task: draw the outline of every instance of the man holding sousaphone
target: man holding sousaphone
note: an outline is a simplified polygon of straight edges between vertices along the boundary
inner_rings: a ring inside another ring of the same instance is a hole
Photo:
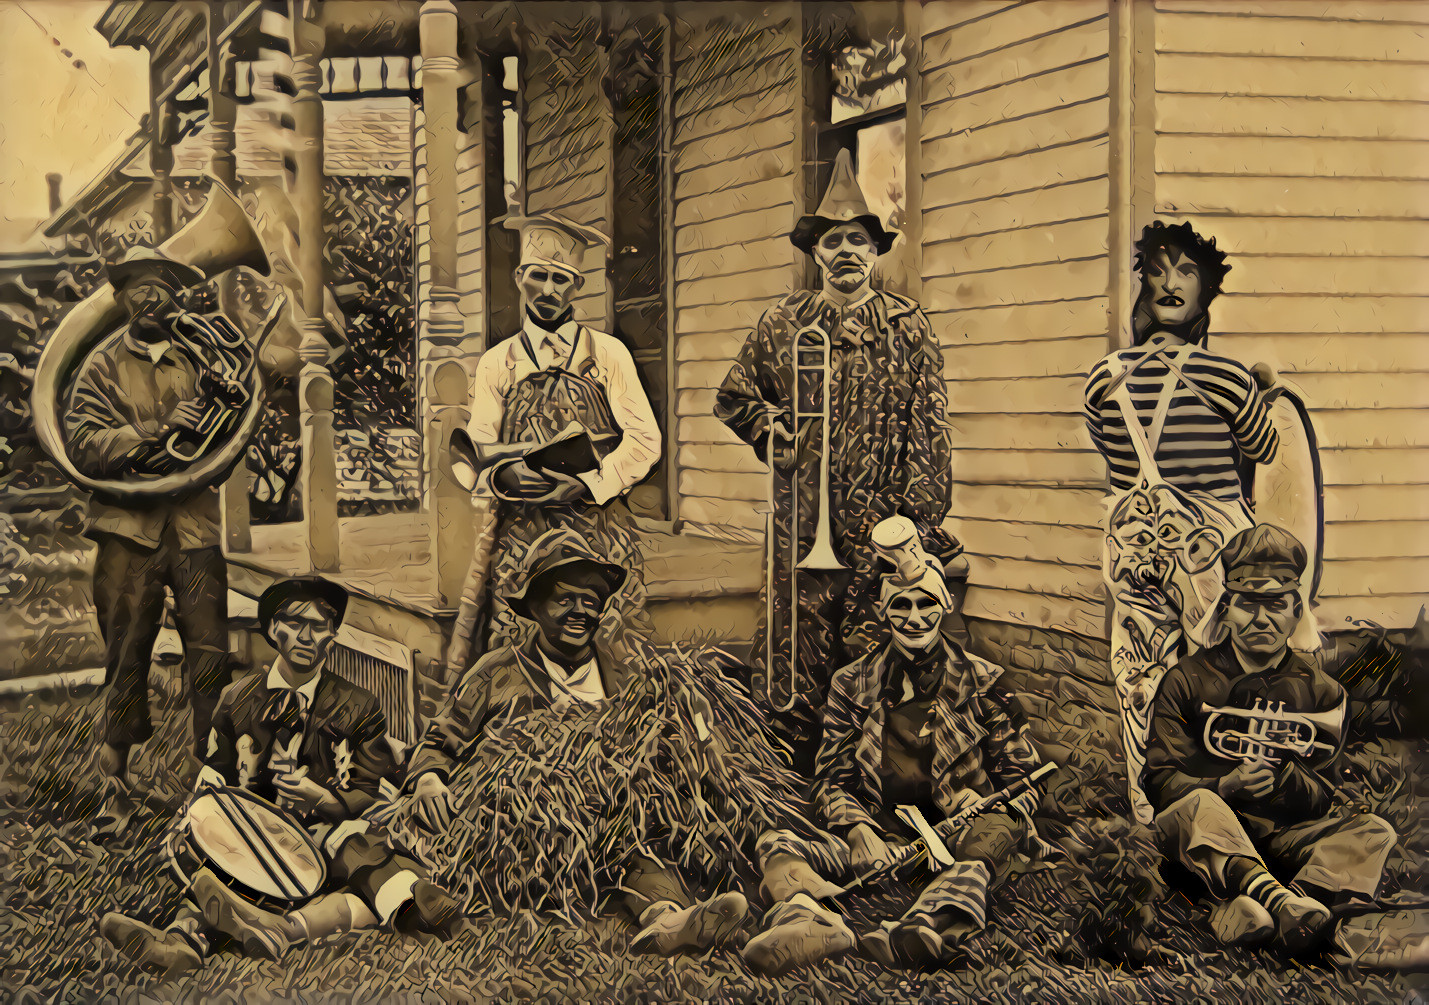
[[[832,670],[867,652],[873,618],[871,528],[896,514],[911,519],[933,552],[948,560],[958,549],[939,529],[949,507],[951,456],[945,421],[947,403],[941,356],[925,315],[914,300],[871,287],[874,260],[889,251],[896,237],[872,211],[858,185],[848,151],[840,151],[827,192],[815,213],[802,217],[789,239],[815,260],[821,288],[791,293],[764,313],[717,393],[715,414],[771,467],[771,525],[766,562],[765,612],[755,650],[768,701],[807,775],[818,743],[818,714]]]
[[[418,864],[393,851],[382,837],[369,831],[367,817],[393,789],[397,770],[383,712],[372,694],[328,670],[327,658],[347,607],[348,595],[337,585],[315,577],[281,581],[266,589],[258,604],[259,625],[278,650],[272,666],[239,679],[225,689],[216,709],[197,790],[170,834],[171,861],[188,896],[175,917],[163,930],[118,912],[104,916],[100,933],[125,955],[142,964],[168,971],[197,969],[212,950],[215,935],[238,941],[247,954],[275,958],[291,944],[322,939],[387,923],[404,932],[452,935],[460,924],[460,908],[445,891],[429,882]]]
[[[225,315],[196,315],[181,308],[180,293],[237,264],[267,272],[263,249],[231,195],[219,187],[202,214],[164,247],[180,251],[219,224],[242,236],[225,252],[183,255],[136,246],[109,267],[109,283],[69,313],[47,345],[36,379],[36,425],[42,441],[72,480],[91,493],[91,535],[98,545],[93,592],[106,649],[107,717],[99,765],[110,781],[96,824],[97,841],[121,832],[133,809],[126,776],[130,749],[153,734],[147,699],[149,669],[167,587],[173,590],[195,735],[199,744],[208,734],[213,708],[229,678],[226,602],[226,569],[221,549],[218,485],[240,458],[262,412],[262,380],[256,369],[256,348]],[[257,341],[262,343],[282,305],[277,303]]]
[[[447,660],[451,671],[466,671],[472,642],[482,643],[481,613],[491,584],[489,630],[494,639],[508,640],[525,630],[507,603],[521,559],[531,542],[555,527],[573,528],[629,573],[601,629],[605,635],[645,626],[640,556],[623,498],[650,470],[660,452],[660,431],[629,350],[618,338],[576,322],[571,303],[583,280],[580,261],[586,248],[609,242],[599,232],[553,215],[511,218],[505,225],[520,232],[520,262],[514,273],[523,306],[523,328],[486,351],[476,367],[468,431],[453,438],[453,472],[459,482],[474,490],[479,506],[477,544]]]

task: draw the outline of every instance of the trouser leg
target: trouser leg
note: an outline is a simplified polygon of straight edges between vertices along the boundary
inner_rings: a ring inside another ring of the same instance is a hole
[[[364,903],[378,923],[386,923],[411,898],[414,885],[425,873],[416,862],[392,849],[381,837],[365,831],[357,831],[340,840],[336,829],[324,843],[330,855],[330,878],[333,886],[354,895]]]
[[[163,601],[163,574],[166,558],[161,549],[148,549],[126,539],[108,534],[99,536],[94,579],[94,594],[101,631],[105,640],[107,689],[105,743],[115,747],[125,747],[143,742],[153,733],[148,707],[148,679],[154,643],[158,633]]]
[[[226,567],[220,548],[213,547],[172,553],[169,575],[175,598],[177,628],[184,646],[184,674],[192,711],[194,743],[200,757],[205,753],[213,713],[222,690],[229,682]]]
[[[1285,875],[1303,888],[1335,894],[1359,894],[1372,897],[1378,889],[1387,857],[1396,840],[1395,830],[1387,821],[1373,814],[1356,814],[1347,816],[1332,816],[1287,828],[1274,834],[1265,842],[1268,856],[1277,863],[1283,864]]]
[[[1206,789],[1198,789],[1171,804],[1156,815],[1155,826],[1165,854],[1198,876],[1214,897],[1224,898],[1238,892],[1226,870],[1231,858],[1242,857],[1264,865],[1264,859],[1239,818],[1218,794]]]
[[[761,890],[769,900],[777,903],[789,900],[801,892],[817,900],[835,896],[844,890],[836,881],[849,878],[852,867],[851,852],[846,842],[832,834],[821,840],[808,839],[792,831],[774,831],[762,835],[756,845],[763,875]]]
[[[981,928],[986,922],[986,900],[990,883],[1005,874],[1025,834],[1026,825],[1022,819],[1004,812],[988,812],[972,818],[949,849],[955,859],[953,864],[939,873],[921,892],[904,917],[927,914],[934,919],[935,927],[942,928],[959,921],[971,922],[973,928]]]
[[[1142,822],[1150,822],[1153,814],[1142,785],[1152,704],[1162,679],[1182,650],[1182,634],[1174,611],[1155,605],[1124,581],[1110,582],[1112,593],[1111,667],[1120,708],[1122,742],[1126,766],[1129,797],[1135,817]]]

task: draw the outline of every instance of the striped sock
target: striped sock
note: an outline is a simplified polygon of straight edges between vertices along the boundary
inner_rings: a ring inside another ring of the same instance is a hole
[[[1277,912],[1292,895],[1291,891],[1281,884],[1267,871],[1262,866],[1248,879],[1243,888],[1245,893],[1260,903],[1273,913]]]

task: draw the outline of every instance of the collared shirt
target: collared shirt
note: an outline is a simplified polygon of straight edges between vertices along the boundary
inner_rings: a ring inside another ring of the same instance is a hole
[[[273,691],[288,690],[293,691],[300,696],[301,706],[305,711],[310,708],[320,682],[322,675],[321,671],[312,675],[310,679],[303,684],[295,687],[288,683],[280,671],[276,660],[267,673],[266,686]]]
[[[549,333],[527,317],[521,334],[510,337],[487,351],[478,362],[474,379],[469,432],[475,444],[500,443],[506,396],[518,382],[545,368],[574,368],[588,356],[594,368],[593,377],[604,388],[611,411],[622,433],[620,443],[603,458],[598,469],[580,474],[596,503],[601,505],[626,492],[648,474],[662,450],[659,428],[629,350],[619,339],[572,321]],[[481,479],[477,491],[490,494],[489,478]]]
[[[573,702],[596,703],[606,699],[599,668],[594,658],[576,668],[565,668],[549,659],[543,652],[539,654],[547,675],[552,682],[553,708],[563,709]]]
[[[66,439],[78,468],[93,477],[122,480],[129,474],[146,474],[147,457],[159,447],[153,439],[177,405],[198,398],[198,374],[188,359],[168,347],[153,360],[149,348],[132,341],[127,328],[101,343],[78,371],[65,418]],[[220,545],[220,517],[218,488],[210,487],[168,499],[150,501],[133,508],[116,505],[96,495],[90,505],[92,531],[120,536],[155,549],[168,537],[183,551]]]

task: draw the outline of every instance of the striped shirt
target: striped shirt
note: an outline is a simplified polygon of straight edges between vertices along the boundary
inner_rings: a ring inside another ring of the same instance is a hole
[[[1276,454],[1278,438],[1253,375],[1239,362],[1193,347],[1181,357],[1180,368],[1186,379],[1195,382],[1206,402],[1183,382],[1177,383],[1154,456],[1162,480],[1181,489],[1203,492],[1221,500],[1244,497],[1239,468],[1242,458],[1267,464]],[[1146,351],[1144,346],[1113,353],[1099,362],[1089,374],[1084,393],[1084,415],[1094,443],[1107,461],[1112,487],[1120,492],[1134,488],[1141,473],[1120,404],[1108,395],[1113,379]],[[1134,409],[1148,437],[1160,392],[1171,370],[1159,355],[1141,364],[1125,382]]]

